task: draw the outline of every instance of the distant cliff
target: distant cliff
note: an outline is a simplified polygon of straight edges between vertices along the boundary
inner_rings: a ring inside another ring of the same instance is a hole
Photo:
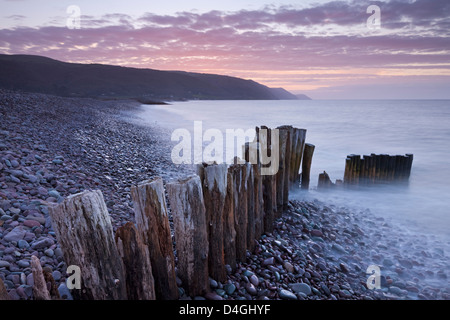
[[[302,100],[312,100],[311,98],[304,94],[296,94],[297,99]]]
[[[80,64],[63,62],[41,56],[21,55],[0,55],[0,88],[42,93],[71,97],[118,98],[133,98],[144,99],[148,101],[161,100],[192,100],[196,99],[227,100],[265,100],[298,99],[295,95],[281,88],[270,88],[251,80],[227,76],[176,71],[162,71],[150,69],[143,69],[97,64]]]

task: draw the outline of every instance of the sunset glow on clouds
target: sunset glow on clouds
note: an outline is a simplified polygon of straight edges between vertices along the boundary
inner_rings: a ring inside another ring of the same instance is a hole
[[[263,4],[253,9],[177,11],[175,7],[172,13],[156,13],[149,10],[138,13],[100,11],[95,14],[83,11],[83,1],[78,4],[81,11],[80,29],[66,28],[67,13],[57,9],[49,22],[33,24],[27,10],[23,12],[9,12],[0,18],[5,22],[0,26],[0,53],[13,54],[36,54],[70,62],[111,64],[133,67],[215,73],[252,79],[271,87],[282,87],[295,93],[305,93],[315,98],[450,98],[450,0],[419,0],[413,1],[394,0],[390,1],[323,1],[313,5],[300,5],[296,0],[290,4]],[[365,10],[373,3],[381,8],[381,29],[369,29],[365,23],[370,16]],[[4,1],[0,5],[5,8],[12,3],[22,2],[24,6],[33,5],[34,1]],[[132,6],[134,1],[130,0],[127,5]]]

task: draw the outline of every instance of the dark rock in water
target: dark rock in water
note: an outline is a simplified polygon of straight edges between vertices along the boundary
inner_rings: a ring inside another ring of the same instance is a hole
[[[312,236],[319,237],[323,237],[323,235],[322,231],[321,231],[317,229],[313,229],[313,231],[312,229],[310,233]]]
[[[339,253],[343,254],[347,253],[345,249],[340,245],[336,243],[333,243],[332,248],[335,251]]]
[[[340,263],[340,270],[341,268],[342,272],[347,273],[350,271],[349,267],[344,263]]]

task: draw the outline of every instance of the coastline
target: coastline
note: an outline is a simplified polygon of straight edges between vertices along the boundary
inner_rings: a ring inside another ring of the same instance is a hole
[[[140,123],[133,115],[141,104],[135,101],[102,101],[90,99],[63,98],[41,94],[21,93],[0,90],[0,216],[0,275],[12,299],[32,299],[32,278],[29,261],[32,254],[38,256],[44,269],[49,269],[63,294],[66,268],[48,215],[47,202],[60,202],[66,196],[86,190],[101,189],[115,229],[129,221],[134,221],[133,206],[130,196],[130,186],[151,177],[162,176],[164,180],[187,174],[187,168],[174,166],[170,160],[170,134],[161,128]],[[211,280],[211,293],[199,298],[216,299],[405,299],[450,298],[448,291],[421,289],[416,281],[398,280],[384,277],[381,284],[387,290],[370,290],[365,287],[367,262],[359,254],[358,248],[372,245],[367,231],[358,226],[360,220],[367,220],[363,213],[335,207],[321,202],[292,200],[288,209],[277,222],[273,232],[259,239],[254,253],[248,254],[247,261],[241,263],[236,273],[228,273],[228,283],[221,283]],[[406,261],[404,269],[421,262]],[[379,227],[388,228],[383,221],[379,221]],[[188,299],[184,294],[180,299]],[[181,282],[179,288],[183,292]]]

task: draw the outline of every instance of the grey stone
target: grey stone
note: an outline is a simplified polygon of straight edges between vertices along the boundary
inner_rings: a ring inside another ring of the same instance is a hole
[[[284,264],[284,268],[289,272],[292,273],[294,272],[294,268],[293,266],[290,262],[286,261]]]
[[[53,271],[52,275],[55,281],[59,281],[61,279],[62,275],[60,271],[56,270],[54,271]]]
[[[14,183],[18,184],[20,183],[20,179],[19,179],[16,177],[12,175],[10,177],[10,181],[14,182]]]
[[[247,283],[246,284],[245,288],[248,293],[252,295],[257,295],[257,290],[253,284],[249,282]]]
[[[48,247],[54,244],[54,242],[53,240],[48,238],[43,238],[45,239],[38,240],[33,243],[32,242],[31,248],[34,249],[40,249]]]
[[[19,260],[17,263],[17,265],[23,268],[26,268],[30,266],[30,263],[28,261],[24,260]]]
[[[389,286],[389,291],[394,294],[399,295],[406,295],[407,293],[407,291],[405,290],[400,289],[400,288],[395,286],[391,286],[390,288]]]
[[[67,287],[65,283],[61,283],[58,288],[58,291],[61,298],[65,300],[73,300],[73,298],[71,294],[69,289]]]
[[[329,288],[328,287],[328,286],[323,283],[321,283],[321,288],[327,296],[330,296],[331,293]]]
[[[48,193],[48,195],[57,199],[60,197],[60,193],[56,190],[50,190]]]
[[[24,230],[22,226],[17,226],[7,234],[4,238],[5,241],[18,241],[23,239],[25,235],[26,231],[27,230]]]
[[[210,282],[210,287],[213,288],[217,288],[218,286],[218,284],[216,280],[210,278],[209,280]]]
[[[10,263],[8,261],[0,260],[0,268],[3,267],[9,268],[10,267]]]
[[[233,284],[232,283],[224,285],[224,289],[228,295],[230,295],[234,293],[236,289],[236,286]]]
[[[288,290],[282,289],[279,292],[279,296],[281,299],[288,300],[297,300],[297,296],[292,292]]]
[[[307,295],[310,295],[311,293],[311,288],[308,284],[304,283],[294,283],[290,285],[292,290],[296,293],[303,293]]]
[[[226,293],[225,290],[221,289],[215,289],[215,291],[218,295],[223,297],[225,294]]]
[[[10,174],[15,177],[22,177],[24,175],[23,171],[19,170],[10,170]]]
[[[54,251],[51,249],[46,249],[44,252],[44,254],[50,257],[52,257],[54,255]]]
[[[340,245],[336,243],[333,243],[332,248],[333,250],[343,254],[347,253],[346,252],[346,250]]]

